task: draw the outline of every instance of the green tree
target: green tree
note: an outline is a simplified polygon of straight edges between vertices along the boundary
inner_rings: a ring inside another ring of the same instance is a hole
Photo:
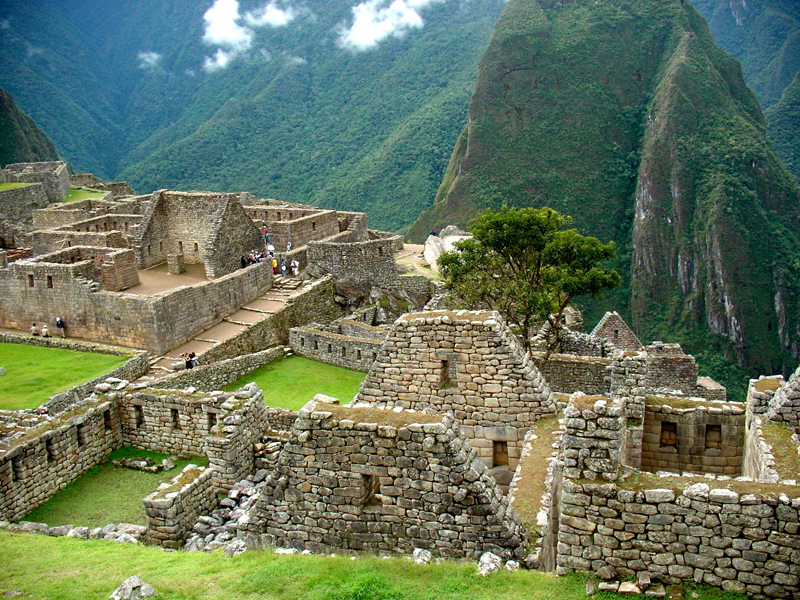
[[[615,270],[602,267],[601,262],[615,258],[615,242],[604,244],[595,238],[581,235],[574,229],[567,229],[572,219],[546,207],[514,209],[503,206],[498,213],[487,210],[471,221],[469,227],[474,237],[456,242],[456,250],[442,253],[437,261],[446,287],[461,304],[471,307],[480,307],[498,311],[516,330],[526,351],[531,349],[531,339],[541,324],[547,321],[555,335],[550,337],[547,351],[541,363],[546,361],[558,342],[558,332],[564,319],[564,310],[575,297],[588,294],[596,295],[619,285],[620,277]]]

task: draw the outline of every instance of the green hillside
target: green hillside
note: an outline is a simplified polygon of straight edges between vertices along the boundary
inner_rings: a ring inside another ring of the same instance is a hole
[[[443,0],[416,3],[421,22],[360,51],[341,45],[341,32],[353,22],[354,1],[340,0],[295,7],[294,18],[284,26],[254,26],[246,17],[265,3],[241,0],[236,27],[250,32],[250,45],[223,68],[210,69],[203,67],[216,50],[229,48],[204,42],[205,12],[215,3],[166,3],[155,0],[118,3],[114,0],[65,4],[56,0],[7,0],[0,11],[0,81],[53,138],[62,155],[77,169],[110,179],[125,179],[140,193],[163,187],[178,189],[245,190],[264,196],[369,212],[372,225],[394,230],[408,225],[429,205],[445,170],[452,145],[462,127],[480,58],[503,6],[502,0]]]
[[[764,124],[757,100],[744,83],[739,64],[715,45],[699,13],[679,0],[620,0],[598,3],[587,0],[564,4],[550,0],[510,0],[484,56],[470,107],[469,124],[457,143],[435,203],[409,230],[410,237],[421,240],[431,226],[462,225],[482,207],[547,205],[572,216],[580,231],[617,243],[620,256],[615,266],[623,273],[624,287],[605,301],[587,306],[590,321],[611,306],[624,312],[643,339],[675,340],[700,357],[703,368],[729,384],[742,373],[786,371],[796,365],[790,349],[796,343],[798,227],[796,207],[800,192],[764,138]],[[719,351],[729,362],[707,360]]]
[[[11,95],[4,90],[0,89],[0,169],[11,163],[58,160],[58,154],[53,143],[36,125],[32,119],[17,108]]]
[[[768,135],[787,168],[796,178],[800,181],[800,72],[799,70],[793,81],[785,90],[779,102],[765,111],[765,116]]]

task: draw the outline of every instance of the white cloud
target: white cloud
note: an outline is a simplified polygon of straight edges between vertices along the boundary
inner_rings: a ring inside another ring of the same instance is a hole
[[[288,55],[286,58],[287,62],[292,65],[302,65],[308,63],[307,59],[299,56],[292,55]]]
[[[267,25],[274,27],[278,27],[285,26],[295,18],[296,12],[291,6],[284,9],[280,8],[274,1],[270,1],[261,8],[256,10],[245,13],[244,18],[246,23],[254,27],[261,27]]]
[[[253,31],[247,27],[243,27],[236,22],[240,19],[239,10],[239,4],[237,0],[215,0],[214,4],[204,14],[205,25],[204,42],[210,45],[225,47],[232,51],[237,52],[245,51],[252,45]]]
[[[218,48],[213,56],[207,56],[204,61],[203,68],[206,72],[212,72],[226,67],[230,62],[239,52],[232,50],[225,50]]]
[[[152,51],[143,51],[138,53],[137,57],[139,61],[139,69],[149,69],[154,67],[158,64],[162,57],[162,55],[156,52]]]
[[[362,51],[375,47],[381,41],[389,37],[402,37],[408,31],[414,28],[420,28],[425,24],[419,11],[429,5],[442,0],[367,0],[352,8],[353,16],[353,22],[351,26],[342,26],[339,36],[339,44],[343,47],[356,51]]]

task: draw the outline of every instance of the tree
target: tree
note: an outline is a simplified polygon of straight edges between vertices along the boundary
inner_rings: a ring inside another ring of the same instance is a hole
[[[615,242],[604,244],[596,238],[581,235],[574,229],[566,229],[571,223],[571,218],[547,207],[514,209],[503,206],[498,213],[487,209],[468,224],[474,237],[456,242],[456,250],[442,253],[438,260],[439,270],[445,281],[445,286],[462,305],[497,310],[517,332],[526,351],[531,350],[531,339],[540,325],[547,320],[555,335],[550,338],[547,350],[539,365],[544,364],[558,343],[558,333],[564,320],[564,310],[575,297],[589,294],[594,296],[619,285],[620,277],[616,271],[603,267],[601,262],[615,258]]]

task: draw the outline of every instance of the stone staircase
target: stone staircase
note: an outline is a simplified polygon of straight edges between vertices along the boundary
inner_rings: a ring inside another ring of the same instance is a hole
[[[163,355],[151,359],[149,372],[137,380],[137,382],[150,382],[175,372],[184,368],[184,361],[179,357],[183,354],[194,352],[198,356],[218,344],[234,336],[271,315],[283,309],[292,294],[304,285],[300,278],[274,276],[273,285],[263,296],[241,306],[238,310],[225,317],[219,323],[200,333],[187,342]]]

